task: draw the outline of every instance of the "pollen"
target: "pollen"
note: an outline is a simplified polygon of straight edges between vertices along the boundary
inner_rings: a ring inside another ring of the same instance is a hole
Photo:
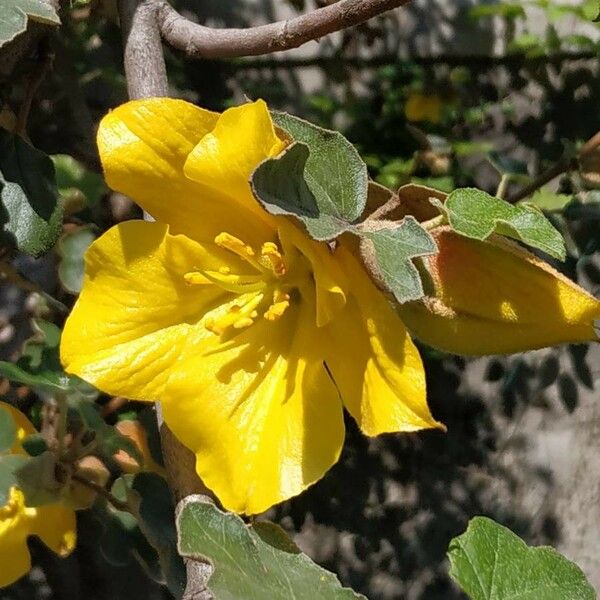
[[[264,318],[270,321],[275,321],[279,319],[285,312],[290,305],[289,298],[289,294],[276,290],[273,297],[273,302],[264,314]]]
[[[217,245],[234,253],[243,258],[249,258],[253,257],[255,253],[251,246],[248,245],[238,238],[226,232],[223,232],[216,236],[214,241]]]
[[[287,270],[287,266],[285,261],[276,244],[272,242],[267,242],[263,244],[261,251],[261,257],[263,264],[265,263],[277,277],[283,276]]]
[[[223,335],[231,326],[235,329],[242,329],[251,326],[258,315],[257,308],[263,300],[264,296],[262,293],[246,294],[245,297],[241,297],[224,311],[219,314],[209,316],[205,321],[204,326],[210,331],[218,335]]]

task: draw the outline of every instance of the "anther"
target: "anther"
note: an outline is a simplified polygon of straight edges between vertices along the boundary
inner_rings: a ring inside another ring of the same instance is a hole
[[[276,276],[280,277],[286,273],[287,267],[285,261],[276,244],[272,242],[265,242],[262,247],[261,252],[262,263],[266,262],[268,266]]]

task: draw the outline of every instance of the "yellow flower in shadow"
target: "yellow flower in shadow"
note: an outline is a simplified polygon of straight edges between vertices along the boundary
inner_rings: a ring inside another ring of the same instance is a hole
[[[26,506],[23,492],[14,486],[10,491],[8,500],[0,509],[0,587],[4,587],[16,581],[27,573],[31,567],[31,559],[27,545],[27,537],[36,535],[52,550],[60,556],[65,557],[74,549],[76,541],[76,520],[74,511],[61,504],[53,504],[35,507]],[[33,426],[23,414],[7,403],[0,402],[0,409],[9,413],[17,427],[17,441],[8,454],[25,454],[20,442],[27,435],[35,432]]]
[[[162,401],[164,419],[178,438],[195,453],[198,474],[229,510],[253,515],[297,494],[316,481],[338,460],[344,439],[343,406],[367,435],[444,427],[431,416],[426,401],[425,377],[421,359],[397,314],[344,243],[334,253],[327,244],[314,241],[288,218],[267,214],[253,198],[248,180],[259,163],[283,151],[285,144],[276,133],[265,103],[260,101],[227,110],[220,115],[173,99],[150,99],[126,103],[102,119],[98,135],[99,150],[108,185],[136,200],[157,222],[130,221],[112,228],[88,248],[83,290],[64,328],[60,355],[65,368],[108,393],[139,400]]]
[[[593,321],[600,318],[600,302],[547,264],[511,241],[496,236],[485,242],[462,237],[444,226],[433,233],[440,253],[426,259],[429,274],[431,278],[429,294],[421,301],[401,305],[400,313],[405,324],[417,337],[432,346],[448,352],[467,355],[479,355],[512,353],[564,343],[575,343],[597,340]]]

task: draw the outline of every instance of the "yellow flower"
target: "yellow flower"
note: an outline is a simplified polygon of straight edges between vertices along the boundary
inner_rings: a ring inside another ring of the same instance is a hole
[[[428,121],[432,123],[437,123],[440,121],[443,104],[439,96],[435,95],[429,95],[421,93],[412,93],[408,98],[405,107],[405,113],[407,120],[415,122],[424,121]]]
[[[27,538],[32,535],[39,537],[47,546],[60,556],[65,557],[74,549],[76,540],[76,526],[75,513],[70,509],[60,504],[47,505],[36,507],[29,507],[25,505],[23,493],[14,486],[10,491],[8,502],[0,508],[0,588],[11,584],[27,573],[31,567],[31,559],[27,545]],[[20,441],[27,435],[36,431],[24,415],[8,404],[0,401],[0,409],[9,412],[17,426],[17,442],[9,453],[14,454],[24,454]]]
[[[446,226],[433,232],[440,253],[427,258],[432,287],[431,294],[422,301],[403,304],[399,311],[406,325],[417,337],[430,345],[449,352],[471,355],[511,353],[569,342],[573,343],[597,340],[593,321],[600,318],[600,302],[548,265],[514,243],[499,237],[483,242],[459,236]]]
[[[315,242],[289,219],[266,214],[250,193],[249,176],[260,162],[279,153],[286,145],[277,136],[263,101],[232,108],[219,115],[178,100],[150,99],[124,104],[103,119],[98,135],[100,153],[108,185],[138,201],[158,222],[129,221],[112,228],[88,248],[83,290],[65,326],[60,355],[67,372],[76,374],[106,392],[140,400],[161,401],[166,422],[178,438],[196,454],[197,472],[228,509],[252,515],[295,495],[320,478],[339,458],[344,436],[343,405],[367,435],[442,427],[431,415],[426,403],[425,378],[421,360],[402,322],[345,244],[333,253],[327,244]]]

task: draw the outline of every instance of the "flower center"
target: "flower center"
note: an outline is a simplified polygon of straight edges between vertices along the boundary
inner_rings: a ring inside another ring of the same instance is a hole
[[[204,319],[204,326],[213,333],[220,335],[231,329],[243,329],[252,325],[261,317],[269,321],[276,321],[283,316],[290,304],[290,294],[295,285],[289,275],[289,266],[278,245],[273,242],[265,242],[258,253],[249,245],[231,234],[224,232],[215,237],[215,243],[241,258],[254,269],[255,273],[242,275],[233,273],[229,267],[223,266],[216,270],[199,270],[186,273],[183,278],[190,284],[204,284],[211,283],[237,296],[234,300],[210,312]]]

